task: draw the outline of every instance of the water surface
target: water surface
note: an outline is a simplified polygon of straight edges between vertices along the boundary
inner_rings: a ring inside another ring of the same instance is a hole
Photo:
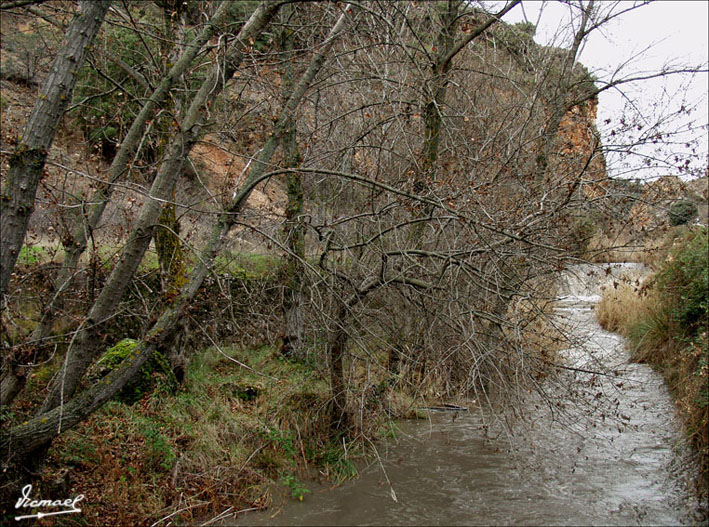
[[[396,443],[379,446],[381,461],[364,468],[360,477],[334,489],[314,482],[307,484],[312,492],[301,502],[286,498],[267,512],[241,515],[240,524],[259,525],[486,525],[495,524],[540,525],[670,525],[686,523],[692,505],[687,483],[692,475],[684,462],[685,448],[670,398],[661,377],[645,365],[630,363],[621,338],[598,327],[592,307],[600,298],[601,287],[610,287],[623,276],[639,281],[644,270],[629,263],[610,267],[579,266],[563,274],[556,320],[567,328],[573,340],[564,354],[566,367],[557,381],[543,385],[542,393],[529,394],[524,408],[525,424],[516,426],[514,438],[504,434],[492,439],[486,426],[491,420],[479,409],[461,413],[431,412],[431,420],[398,422],[402,438]]]

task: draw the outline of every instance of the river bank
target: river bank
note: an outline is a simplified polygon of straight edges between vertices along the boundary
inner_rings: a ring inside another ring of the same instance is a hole
[[[303,502],[286,499],[265,513],[244,515],[240,520],[243,525],[472,525],[505,524],[544,525],[548,524],[673,525],[701,521],[691,489],[694,472],[672,403],[662,378],[647,365],[632,363],[620,336],[601,329],[592,308],[600,300],[601,288],[622,280],[639,281],[646,271],[636,264],[578,266],[564,274],[556,315],[557,322],[565,327],[571,339],[559,377],[545,381],[537,392],[528,394],[526,407],[517,409],[518,418],[508,429],[482,409],[450,415],[432,412],[428,421],[399,421],[400,441],[380,447],[381,464],[376,460],[363,471],[360,478],[333,490],[317,484]]]

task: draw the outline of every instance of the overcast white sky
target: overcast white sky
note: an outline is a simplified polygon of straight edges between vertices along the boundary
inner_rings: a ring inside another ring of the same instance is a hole
[[[709,88],[709,74],[701,73],[693,76],[681,75],[622,86],[623,94],[612,88],[600,95],[597,123],[605,146],[619,144],[618,138],[623,137],[627,143],[641,140],[655,122],[662,120],[665,131],[680,133],[663,137],[660,143],[637,148],[637,155],[624,156],[608,153],[609,174],[620,177],[640,177],[645,178],[667,174],[682,175],[676,168],[689,160],[692,171],[703,175],[706,168],[709,150],[709,110],[707,103]],[[709,1],[680,1],[658,0],[622,15],[592,33],[581,54],[580,61],[598,78],[608,80],[619,67],[623,66],[621,76],[626,77],[638,72],[658,71],[668,65],[706,66],[709,59]],[[525,1],[503,18],[509,24],[527,20],[537,25],[536,42],[546,45],[566,46],[570,43],[569,22],[571,18],[571,7],[560,2]],[[610,134],[619,128],[619,119],[625,114],[627,124],[638,114],[644,115],[637,123],[644,127],[639,132],[635,125],[633,134]],[[598,4],[603,11],[622,11],[640,2],[613,2],[603,1]],[[492,11],[499,10],[506,2],[483,2]],[[682,106],[691,112],[673,117]],[[647,167],[648,158],[656,166]]]

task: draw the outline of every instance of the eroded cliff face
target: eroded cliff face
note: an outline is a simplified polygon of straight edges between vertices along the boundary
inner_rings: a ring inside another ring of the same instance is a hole
[[[494,134],[513,135],[527,117],[521,114],[536,112],[530,119],[534,124],[527,137],[532,138],[544,121],[542,109],[525,108],[519,112],[511,111],[519,102],[515,86],[534,80],[534,54],[542,51],[527,33],[502,34],[510,27],[500,23],[479,43],[472,44],[456,60],[455,67],[462,71],[480,67],[478,76],[469,80],[472,84],[452,84],[447,97],[450,108],[444,108],[444,122],[451,141],[443,146],[440,161],[441,180],[460,186],[483,182],[482,191],[491,193],[510,187],[510,192],[499,192],[496,201],[501,204],[500,216],[516,210],[524,195],[519,189],[528,184],[535,156],[531,146],[526,161],[515,167],[504,167],[505,156],[493,151],[487,152],[484,145],[498,139]],[[231,122],[240,111],[230,109],[231,117],[214,117],[214,129],[229,130],[240,137],[236,140],[226,139],[222,133],[211,133],[193,149],[178,191],[178,201],[200,204],[196,209],[217,210],[216,202],[226,202],[247,172],[249,160],[258,150],[281,103],[278,69],[268,65],[259,65],[258,76],[238,96],[229,95],[237,109],[251,105],[260,109],[252,121]],[[606,170],[595,125],[597,101],[590,100],[568,111],[562,120],[556,143],[557,173],[568,179],[582,173],[578,194],[592,200],[606,194]],[[78,173],[99,174],[105,169],[105,161],[80,136],[78,129],[70,137],[71,119],[67,118],[66,141],[61,137],[50,156],[63,166]],[[396,155],[414,153],[421,143],[422,113],[412,102],[420,93],[420,86],[414,86],[415,91],[401,97],[407,101],[403,115],[394,115],[402,109],[392,104],[391,115],[363,113],[362,123],[354,122],[352,128],[359,126],[366,131],[367,121],[407,119],[399,144],[407,144]],[[98,234],[113,233],[117,239],[129,228],[143,200],[142,194],[119,188]],[[285,187],[279,177],[256,188],[246,205],[273,224],[283,220],[286,201]],[[377,175],[382,168],[381,161],[371,150],[353,145],[349,168],[364,175]],[[305,104],[299,124],[305,131],[299,136],[302,143],[323,137],[324,131],[315,130],[316,113],[324,108]],[[19,126],[19,118],[11,127],[6,117],[16,110],[31,104],[31,98],[18,107],[12,94],[20,89],[3,79],[3,96],[11,105],[3,114],[3,138]],[[33,219],[33,231],[48,233],[60,222],[40,209]],[[59,187],[69,171],[50,165],[46,182],[51,187]],[[78,179],[73,190],[78,195],[88,195],[92,188],[92,181]],[[466,141],[474,144],[469,161],[463,161],[461,154],[469,155],[466,147],[450,146]],[[484,80],[501,74],[512,81],[505,86]],[[467,34],[477,26],[477,21],[467,18],[460,31]],[[339,87],[336,94],[342,99],[357,95],[356,90],[351,93]],[[553,177],[550,185],[563,185],[563,178]],[[400,169],[394,165],[382,169],[394,174]],[[199,214],[195,213],[194,229],[199,230]],[[181,212],[187,220],[192,212],[185,208]],[[484,186],[483,177],[489,178],[489,191]],[[193,228],[193,222],[185,221],[187,231]],[[533,88],[524,85],[528,98]],[[397,71],[406,78],[411,72]],[[520,218],[530,211],[521,210]],[[520,123],[508,124],[516,118]],[[457,72],[452,77],[458,83]]]
[[[561,187],[577,185],[575,200],[596,199],[608,194],[609,183],[599,134],[596,128],[597,99],[593,98],[569,110],[562,119],[555,143],[553,173],[548,184]],[[212,134],[194,148],[190,156],[208,191],[221,200],[231,195],[249,171],[249,151],[257,152],[261,137],[254,131],[246,133],[241,145],[223,138],[220,134]],[[460,131],[462,135],[454,141],[468,141],[475,146],[490,139],[486,133],[489,128],[510,126],[504,119],[520,119],[520,115],[511,116],[505,107],[514,107],[518,93],[508,87],[482,83],[471,87],[476,105],[469,108],[456,106],[463,97],[454,90],[466,89],[464,85],[450,89],[448,95],[450,105],[446,126],[450,126],[451,134]],[[247,207],[275,223],[284,220],[287,197],[283,183],[278,177],[256,188],[247,202]],[[439,161],[442,180],[453,187],[467,185],[468,167],[475,169],[471,162],[446,151],[448,145],[444,145]],[[515,70],[507,71],[512,78],[530,76],[525,65],[505,47],[497,47],[486,42],[484,53],[494,55],[483,58],[491,67],[504,63]],[[381,170],[380,159],[368,149],[352,148],[351,169],[363,175],[371,174]],[[510,179],[519,178],[512,186],[531,184],[532,168],[512,170],[503,166],[503,157],[498,155],[492,163],[487,159],[480,164],[489,174],[508,171]],[[418,129],[423,127],[422,112],[413,110],[407,117],[410,127],[401,139],[415,146],[420,139]],[[317,122],[316,109],[305,105],[301,125],[306,128]],[[463,126],[457,127],[456,112],[466,115],[478,114],[483,116],[477,123],[465,116]],[[503,191],[498,197],[500,203],[511,203],[501,208],[512,211],[514,199]],[[278,101],[263,101],[263,94],[246,93],[259,104],[277,105]],[[467,68],[475,59],[470,59],[479,51],[471,51],[467,57],[461,56],[461,68]],[[544,123],[544,110],[531,117],[541,127]],[[264,73],[274,83],[279,84],[273,71]],[[535,157],[533,152],[527,155],[527,163],[532,163]],[[502,178],[498,182],[503,186],[510,184]],[[481,71],[480,76],[487,76],[490,72]],[[217,123],[219,129],[227,123]],[[312,135],[317,139],[321,131]],[[490,183],[497,185],[493,178]],[[527,42],[526,53],[530,49]]]
[[[250,165],[250,158],[236,153],[232,145],[220,141],[219,136],[207,136],[204,141],[194,147],[190,157],[195,164],[197,171],[205,175],[205,183],[208,190],[224,202],[228,201],[245,177]],[[285,192],[280,184],[273,182],[271,184],[263,183],[257,186],[251,194],[247,202],[247,206],[274,217],[283,216],[286,199]]]
[[[597,100],[594,98],[574,107],[563,117],[557,138],[558,152],[562,159],[561,167],[563,171],[573,177],[574,173],[583,173],[580,188],[584,196],[589,199],[595,199],[605,195],[608,187],[606,165],[605,158],[601,149],[600,136],[596,128]]]
[[[534,27],[527,24],[512,25],[501,23],[494,26],[483,36],[477,50],[472,52],[481,58],[473,67],[480,67],[482,74],[491,78],[482,85],[487,89],[478,92],[493,91],[494,97],[475,97],[484,107],[480,111],[502,121],[493,125],[511,131],[510,136],[524,137],[516,145],[520,153],[505,182],[518,192],[525,187],[537,197],[564,189],[573,190],[574,203],[595,199],[608,194],[608,177],[596,120],[598,102],[592,75],[580,62],[569,67],[568,50],[538,45],[533,39]],[[569,101],[587,99],[566,112],[556,126],[559,108],[565,107]],[[549,134],[555,134],[551,146],[548,140]]]

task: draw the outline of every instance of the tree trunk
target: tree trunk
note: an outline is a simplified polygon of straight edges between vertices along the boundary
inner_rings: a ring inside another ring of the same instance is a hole
[[[176,193],[173,187],[171,201],[165,202],[158,221],[159,225],[154,234],[155,247],[159,263],[162,293],[167,298],[177,294],[187,279],[182,242],[179,236],[180,226],[177,218],[175,200]],[[173,63],[178,55],[184,47],[185,33],[185,26],[183,14],[177,13],[164,4],[163,9],[163,19],[166,38],[162,45],[163,49],[162,54],[169,57],[169,62]],[[171,98],[170,103],[172,104],[171,113],[179,116],[185,104],[184,92],[180,91],[177,95]],[[179,43],[171,50],[167,47],[171,41]]]
[[[0,407],[5,407],[11,403],[25,384],[26,378],[24,374],[16,371],[17,365],[11,358],[5,358],[0,366]]]
[[[98,31],[111,4],[110,0],[82,1],[68,30],[62,47],[55,58],[50,72],[24,131],[22,139],[14,149],[9,159],[9,171],[0,200],[0,303],[3,298],[24,240],[29,220],[34,208],[36,190],[43,173],[46,158],[76,82],[78,72],[84,61],[87,46],[91,43]]]
[[[286,175],[287,185],[287,203],[285,211],[286,221],[284,227],[285,245],[287,249],[285,273],[285,288],[283,301],[284,319],[284,332],[281,353],[286,357],[301,361],[305,359],[302,339],[303,333],[302,284],[304,269],[302,263],[305,257],[304,239],[305,235],[301,217],[303,210],[303,196],[302,175],[297,172],[290,172]],[[289,115],[282,141],[285,168],[296,168],[301,164],[301,158],[297,143],[297,128],[294,116]],[[292,29],[284,29],[281,34],[281,48],[285,54],[282,75],[283,92],[286,102],[294,86]]]
[[[159,262],[162,292],[164,297],[169,298],[178,293],[187,278],[187,274],[182,243],[179,237],[180,226],[176,214],[176,207],[174,201],[175,194],[173,189],[173,201],[165,204],[158,220],[158,224],[154,234],[155,246]]]
[[[438,8],[441,26],[433,46],[437,53],[431,67],[431,77],[424,93],[426,97],[424,108],[424,140],[419,160],[419,168],[416,172],[413,188],[415,195],[423,196],[429,188],[437,182],[437,169],[440,146],[441,131],[443,124],[443,113],[453,58],[466,46],[476,38],[484,33],[488,28],[519,3],[520,0],[513,1],[501,11],[482,24],[456,44],[455,40],[459,15],[460,0],[449,0],[440,3]],[[419,223],[413,228],[412,237],[417,245],[421,241],[425,224]],[[416,215],[422,217],[429,215],[433,210],[431,204],[421,208],[417,208]]]
[[[425,132],[420,164],[421,168],[419,176],[414,186],[417,193],[422,193],[432,184],[436,181],[436,173],[440,142],[440,136],[443,119],[442,109],[445,105],[445,101],[452,63],[451,59],[445,59],[455,46],[455,36],[458,17],[458,10],[460,2],[456,0],[449,0],[438,7],[441,20],[441,27],[434,44],[434,49],[438,50],[435,61],[432,65],[432,74],[429,85],[426,91],[427,100],[424,106],[424,116]]]
[[[206,78],[180,123],[180,130],[168,148],[168,152],[153,182],[146,202],[123,250],[119,261],[115,266],[101,292],[91,308],[82,327],[77,333],[67,353],[66,360],[41,409],[41,413],[49,411],[73,396],[79,381],[93,359],[96,351],[100,347],[102,325],[113,315],[125,291],[133,277],[149,245],[164,202],[170,198],[185,159],[200,135],[202,127],[203,108],[221,92],[225,85],[220,79],[230,79],[240,64],[251,41],[258,35],[277,12],[279,4],[275,2],[262,2],[254,12],[247,23],[243,26],[233,46],[223,64],[219,63]]]
[[[419,161],[419,166],[415,173],[415,178],[413,184],[413,190],[416,195],[425,196],[427,192],[436,182],[441,130],[443,123],[443,112],[452,63],[452,57],[446,58],[455,46],[455,35],[460,2],[456,0],[448,0],[439,3],[438,8],[441,25],[435,40],[432,44],[432,48],[437,51],[435,59],[431,65],[431,76],[424,89],[425,100],[423,105],[424,123],[424,138]],[[424,235],[425,223],[416,223],[411,232],[411,241],[419,247]],[[433,209],[431,205],[424,205],[418,204],[414,210],[415,216],[420,218],[429,215]]]
[[[294,90],[275,127],[274,133],[264,147],[252,171],[231,203],[229,208],[220,218],[206,247],[202,252],[199,262],[191,274],[189,280],[173,303],[164,309],[158,320],[139,343],[131,356],[124,360],[121,365],[99,383],[60,406],[39,415],[31,420],[8,431],[3,430],[0,436],[0,455],[6,455],[20,461],[58,435],[79,423],[119,392],[140,368],[151,356],[155,349],[167,339],[184,316],[184,309],[190,304],[210,270],[230,228],[235,224],[239,212],[255,186],[265,179],[269,160],[285,131],[286,113],[294,111],[320,69],[333,42],[344,26],[345,16],[343,13],[316,55],[312,59],[308,69]]]

